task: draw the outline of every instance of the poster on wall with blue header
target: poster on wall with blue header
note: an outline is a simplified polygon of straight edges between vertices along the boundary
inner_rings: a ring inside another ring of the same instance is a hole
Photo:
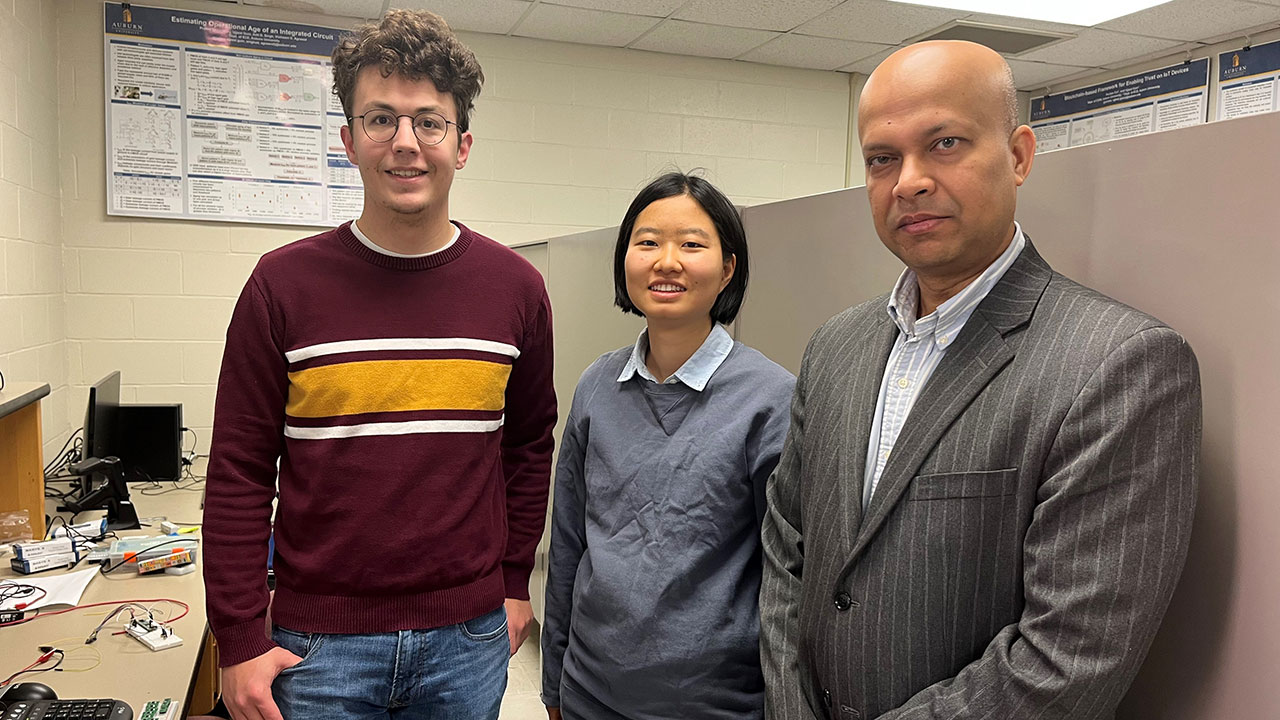
[[[358,215],[364,202],[358,170],[348,161],[339,132],[346,120],[340,104],[332,92],[331,54],[343,29],[107,2],[104,7],[107,210],[112,215],[217,221],[333,226]]]
[[[1277,85],[1280,81],[1280,41],[1224,53],[1219,56],[1219,88],[1218,119],[1223,120],[1276,111],[1277,107]]]
[[[1065,92],[1031,98],[1030,123],[1037,137],[1037,152],[1041,152],[1192,126],[1206,122],[1208,109],[1209,58],[1202,58]]]

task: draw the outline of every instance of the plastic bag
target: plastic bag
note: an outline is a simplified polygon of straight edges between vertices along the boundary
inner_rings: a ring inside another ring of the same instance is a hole
[[[13,543],[29,541],[34,539],[31,526],[29,512],[25,509],[0,512],[0,546],[6,547]]]

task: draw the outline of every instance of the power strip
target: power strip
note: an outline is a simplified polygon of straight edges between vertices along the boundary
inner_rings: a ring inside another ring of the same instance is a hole
[[[148,618],[139,618],[131,621],[126,628],[126,632],[153,651],[158,651],[182,645],[183,641],[167,627]]]

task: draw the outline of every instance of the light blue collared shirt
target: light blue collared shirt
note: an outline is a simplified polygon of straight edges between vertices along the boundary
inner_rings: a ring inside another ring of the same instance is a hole
[[[733,348],[734,341],[722,324],[713,323],[712,330],[699,348],[678,370],[665,380],[663,384],[672,384],[678,381],[695,390],[701,392]],[[638,374],[641,378],[658,384],[657,378],[648,370],[645,360],[649,345],[646,327],[640,334],[635,344],[631,355],[618,378],[617,382],[625,382]]]
[[[916,274],[909,269],[904,270],[890,296],[887,312],[900,331],[885,367],[869,440],[864,486],[863,509],[867,508],[898,437],[917,397],[976,308],[1019,256],[1026,242],[1020,226],[1015,222],[1015,235],[1008,248],[974,281],[923,318],[917,318],[919,290]]]

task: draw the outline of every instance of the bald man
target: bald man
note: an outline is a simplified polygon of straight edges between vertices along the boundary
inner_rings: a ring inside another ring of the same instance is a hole
[[[815,333],[805,354],[794,397],[791,427],[780,464],[769,483],[763,532],[765,565],[760,607],[768,718],[791,720],[820,718],[964,719],[1112,718],[1156,631],[1182,568],[1195,503],[1201,418],[1198,364],[1184,338],[1155,319],[1054,273],[1015,221],[1016,193],[1031,171],[1035,142],[1032,130],[1018,123],[1011,70],[999,55],[981,46],[953,41],[912,45],[887,58],[869,77],[860,99],[859,130],[874,224],[883,244],[907,266],[891,293],[838,314]]]

